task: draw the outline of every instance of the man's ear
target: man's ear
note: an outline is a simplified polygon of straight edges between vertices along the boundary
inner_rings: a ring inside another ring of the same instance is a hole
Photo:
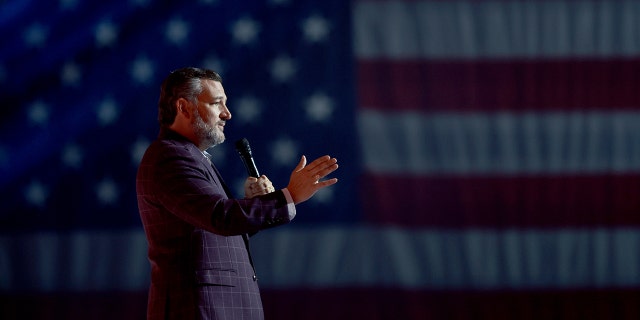
[[[176,102],[177,114],[181,114],[182,116],[186,118],[190,118],[190,114],[189,103],[186,99],[182,98],[180,98],[176,100]]]

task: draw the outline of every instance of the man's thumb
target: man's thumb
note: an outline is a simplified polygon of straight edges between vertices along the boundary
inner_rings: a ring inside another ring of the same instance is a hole
[[[303,169],[306,165],[306,158],[303,154],[301,158],[301,159],[297,166],[296,165],[295,171],[298,172]]]

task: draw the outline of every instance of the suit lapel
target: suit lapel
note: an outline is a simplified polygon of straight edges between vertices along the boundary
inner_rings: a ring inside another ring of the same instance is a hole
[[[232,198],[232,194],[230,190],[227,186],[217,168],[210,159],[210,154],[205,151],[204,156],[206,161],[210,166],[213,171],[213,175],[214,182],[220,185],[223,189],[228,198],[230,199]],[[255,268],[252,257],[250,248],[249,239],[249,234],[242,234],[242,238],[243,238],[248,255],[250,263],[253,269],[254,273],[254,280],[256,279],[255,272]]]
[[[227,198],[231,199],[232,198],[232,194],[230,190],[222,178],[219,172],[213,163],[210,158],[211,156],[207,151],[203,151],[205,152],[202,152],[204,160],[203,160],[206,164],[207,165],[209,170],[208,170],[212,177],[215,183],[221,187],[225,193],[227,197]]]
[[[227,186],[215,165],[211,162],[211,166],[214,171],[215,175],[215,177],[218,181],[222,187],[226,194],[228,198],[233,198],[233,196],[230,190]]]

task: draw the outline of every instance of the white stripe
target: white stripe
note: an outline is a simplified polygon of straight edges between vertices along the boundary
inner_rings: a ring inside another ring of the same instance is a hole
[[[556,230],[470,230],[462,231],[381,229],[380,228],[291,228],[258,234],[252,245],[262,287],[277,288],[306,287],[385,286],[430,289],[505,289],[630,287],[640,285],[640,256],[636,254],[640,249],[640,229]]]
[[[640,39],[637,32],[640,28],[640,1],[583,1],[565,0],[561,1],[356,1],[354,8],[354,38],[356,57],[365,59],[384,58],[396,59],[419,58],[482,58],[591,56],[595,57],[610,56],[633,56],[640,53]]]
[[[33,290],[40,291],[70,291],[139,290],[148,288],[150,267],[147,258],[147,245],[144,232],[136,230],[115,232],[97,232],[91,231],[67,233],[39,233],[0,237],[0,290],[11,291]]]
[[[429,114],[414,112],[388,114],[373,110],[361,110],[358,117],[358,126],[365,167],[370,172],[392,174],[398,173],[421,174],[445,173],[450,174],[516,174],[619,173],[640,172],[640,112],[609,112],[595,111],[573,112],[499,113],[441,113]]]
[[[631,287],[640,285],[640,229],[548,230],[463,230],[455,231],[360,227],[354,228],[342,227],[298,228],[285,227],[259,233],[252,240],[252,251],[262,288],[286,288],[305,287],[320,288],[353,286],[357,287],[386,286],[423,289],[507,289]],[[149,278],[149,266],[146,256],[146,241],[142,231],[122,232],[78,232],[71,234],[36,234],[0,237],[0,291],[34,290],[46,292],[67,291],[147,290]]]

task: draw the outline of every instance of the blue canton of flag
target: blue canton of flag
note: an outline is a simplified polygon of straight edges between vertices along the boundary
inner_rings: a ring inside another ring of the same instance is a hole
[[[0,229],[8,230],[111,228],[139,228],[134,182],[137,165],[146,147],[157,135],[157,100],[160,82],[172,70],[186,66],[207,67],[222,74],[233,117],[226,128],[227,142],[212,149],[213,159],[236,194],[241,195],[246,172],[232,146],[235,139],[249,138],[259,170],[270,178],[276,187],[285,187],[291,172],[303,154],[310,158],[328,154],[337,157],[344,168],[337,175],[341,184],[321,191],[311,201],[300,206],[296,223],[351,222],[358,218],[355,180],[358,170],[354,118],[353,64],[351,60],[348,4],[341,1],[288,1],[284,0],[237,2],[217,1],[180,2],[136,0],[102,3],[68,1],[32,3],[20,1],[3,2],[0,17],[0,92],[3,102],[0,148],[0,186],[3,198]]]

